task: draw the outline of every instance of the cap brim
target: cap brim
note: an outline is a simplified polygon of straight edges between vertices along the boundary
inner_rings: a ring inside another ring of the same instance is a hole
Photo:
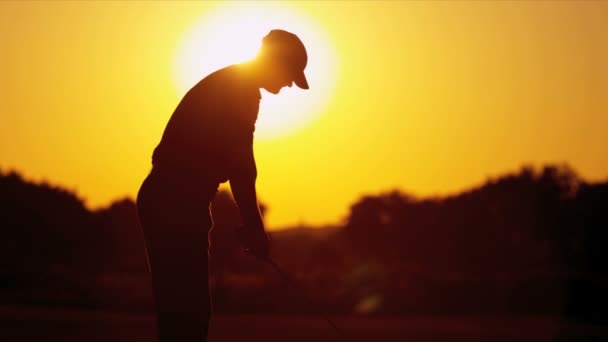
[[[309,85],[303,70],[301,71],[296,73],[294,78],[294,82],[299,88],[304,89],[309,89]]]

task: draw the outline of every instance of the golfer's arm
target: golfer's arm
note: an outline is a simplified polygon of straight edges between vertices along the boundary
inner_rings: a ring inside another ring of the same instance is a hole
[[[256,186],[257,170],[253,153],[253,144],[251,143],[235,153],[229,177],[230,186],[241,215],[243,222],[247,227],[264,229],[263,222],[257,199]]]

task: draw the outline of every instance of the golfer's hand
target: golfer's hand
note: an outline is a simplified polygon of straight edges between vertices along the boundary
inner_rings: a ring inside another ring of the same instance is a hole
[[[269,255],[269,240],[267,235],[263,227],[257,227],[239,226],[236,231],[238,238],[240,242],[244,248],[245,252],[263,260],[268,259]]]

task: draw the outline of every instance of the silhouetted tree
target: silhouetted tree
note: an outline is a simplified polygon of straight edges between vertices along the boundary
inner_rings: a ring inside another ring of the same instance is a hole
[[[84,206],[83,201],[71,192],[45,184],[36,184],[25,182],[16,172],[11,172],[5,175],[0,175],[0,224],[3,236],[0,240],[0,266],[1,278],[8,282],[26,282],[30,284],[37,282],[46,274],[51,266],[73,264],[75,260],[86,253],[87,248],[82,245],[82,241],[86,241],[88,230],[93,224],[93,218],[91,214]]]
[[[95,234],[98,236],[97,244],[100,248],[97,251],[99,268],[117,272],[141,273],[148,271],[145,246],[141,229],[138,222],[136,205],[133,200],[126,198],[113,202],[109,207],[95,211],[95,217],[97,225]]]
[[[336,312],[391,313],[418,312],[482,312],[490,310],[557,313],[565,304],[568,316],[594,323],[606,322],[608,303],[604,300],[608,270],[605,261],[608,256],[608,182],[591,184],[584,181],[567,165],[549,165],[538,170],[527,166],[515,173],[502,175],[462,193],[440,198],[420,199],[397,190],[375,195],[363,196],[352,205],[345,226],[320,229],[305,227],[270,233],[274,257],[317,299],[329,302]],[[138,224],[136,207],[132,199],[121,199],[104,208],[93,211],[87,210],[80,198],[69,191],[43,183],[28,182],[15,172],[0,173],[0,227],[4,235],[0,242],[0,291],[38,291],[41,298],[45,292],[64,291],[56,300],[65,305],[93,302],[98,306],[106,305],[126,308],[131,304],[120,296],[106,296],[107,287],[95,282],[96,277],[119,277],[126,275],[140,279],[129,283],[134,293],[149,284],[143,237]],[[240,224],[239,212],[230,194],[220,190],[212,205],[214,227],[211,233],[211,270],[215,284],[216,309],[236,311],[285,310],[281,302],[294,295],[280,284],[280,278],[263,264],[243,254],[233,229]],[[295,312],[310,310],[305,303],[295,303],[289,308]],[[262,287],[251,287],[252,276],[261,281]],[[128,285],[117,280],[117,292]]]

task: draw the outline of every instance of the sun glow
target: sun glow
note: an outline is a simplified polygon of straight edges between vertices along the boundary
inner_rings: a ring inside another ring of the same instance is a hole
[[[279,28],[292,32],[300,37],[307,49],[308,55],[308,63],[305,71],[310,86],[310,90],[303,90],[294,85],[290,88],[283,88],[278,96],[262,91],[262,98],[256,129],[256,138],[271,139],[287,135],[310,124],[315,117],[322,112],[329,99],[335,85],[337,76],[336,54],[330,41],[320,29],[319,25],[292,8],[272,3],[253,4],[247,3],[232,4],[224,5],[210,12],[193,25],[178,43],[174,62],[176,87],[179,93],[183,94],[203,77],[216,70],[228,65],[245,61],[254,57],[261,43],[261,39],[272,29]]]

